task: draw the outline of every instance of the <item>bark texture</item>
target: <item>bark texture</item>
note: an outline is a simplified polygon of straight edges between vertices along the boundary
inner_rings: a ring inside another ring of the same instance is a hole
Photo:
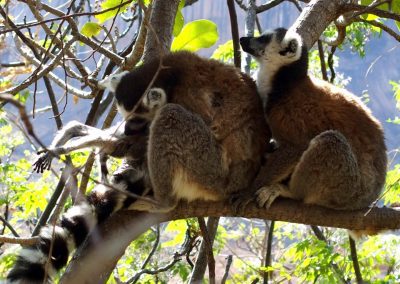
[[[169,52],[172,39],[172,33],[175,20],[175,17],[180,0],[170,0],[166,1],[153,1],[152,13],[151,13],[149,25],[147,29],[147,36],[145,44],[145,48],[143,58],[144,62],[159,55]]]
[[[302,12],[293,25],[291,29],[295,31],[301,35],[307,47],[310,49],[319,38],[322,33],[330,23],[338,18],[341,14],[347,1],[343,0],[312,0],[306,7]]]
[[[83,283],[103,283],[114,268],[117,261],[123,254],[130,242],[138,237],[152,226],[162,222],[193,217],[220,216],[237,217],[230,204],[214,202],[201,202],[189,203],[181,202],[176,209],[166,214],[158,214],[130,211],[122,211],[117,213],[104,223],[95,234],[96,243],[85,243],[73,258],[60,283],[64,284]],[[286,199],[280,199],[275,201],[268,210],[258,208],[254,203],[250,204],[241,216],[245,218],[255,218],[330,227],[358,230],[387,230],[400,228],[400,210],[388,208],[374,208],[368,212],[368,210],[346,211],[338,211],[317,206],[306,205],[297,201]]]

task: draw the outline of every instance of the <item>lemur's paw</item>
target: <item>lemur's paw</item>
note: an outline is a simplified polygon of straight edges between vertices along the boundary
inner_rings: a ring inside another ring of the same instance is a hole
[[[33,166],[33,171],[39,173],[43,173],[45,169],[46,170],[50,170],[51,164],[54,156],[51,152],[44,150],[42,150],[38,152],[38,154],[42,154],[36,161],[32,166]]]
[[[256,195],[255,197],[254,191],[253,193],[235,193],[230,196],[228,200],[230,204],[233,208],[235,214],[239,216],[239,215],[243,215],[244,212],[248,204],[255,200]]]
[[[268,209],[276,198],[280,196],[281,194],[285,189],[283,185],[278,184],[275,184],[271,185],[262,187],[256,192],[257,198],[257,203],[260,208],[266,208]]]

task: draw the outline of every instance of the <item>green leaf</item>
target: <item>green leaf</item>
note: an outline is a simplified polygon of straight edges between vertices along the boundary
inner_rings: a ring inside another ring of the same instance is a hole
[[[119,7],[114,9],[104,13],[96,15],[95,17],[99,22],[100,24],[111,18],[115,17],[118,13],[124,12],[132,1],[124,0],[106,0],[105,2],[101,3],[101,6],[103,11],[111,8],[117,7]],[[123,3],[128,3],[124,5],[120,7],[117,6],[119,6]]]
[[[185,4],[185,0],[181,0],[178,7],[177,16],[176,14],[173,30],[173,34],[176,38],[178,36],[182,29],[184,24],[184,17],[182,13],[182,8],[183,8]]]
[[[99,24],[92,22],[88,22],[84,24],[80,32],[84,35],[88,37],[97,36],[100,32],[102,29],[102,28]]]
[[[189,23],[184,26],[181,32],[174,40],[171,47],[171,51],[184,50],[188,50],[194,52],[202,48],[206,48],[210,47],[215,44],[218,39],[218,33],[217,26],[214,22],[207,20],[197,20]]]

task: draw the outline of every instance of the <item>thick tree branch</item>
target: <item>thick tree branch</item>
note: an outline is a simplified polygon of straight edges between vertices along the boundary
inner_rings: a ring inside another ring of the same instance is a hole
[[[150,59],[166,53],[170,50],[170,46],[172,41],[172,34],[175,16],[177,11],[178,6],[180,1],[176,0],[166,1],[159,0],[157,1],[153,1],[153,6],[152,11],[150,17],[145,45],[145,51],[143,57],[144,63]]]
[[[295,31],[301,35],[307,47],[310,49],[319,38],[322,33],[330,23],[339,17],[343,12],[343,8],[346,3],[345,0],[313,0],[304,8],[302,12],[296,21],[291,28],[291,29]]]
[[[228,204],[214,202],[210,203],[202,202],[194,203],[180,203],[177,208],[167,214],[159,214],[130,211],[122,211],[117,213],[104,223],[96,233],[96,242],[101,245],[101,250],[94,245],[85,244],[74,257],[62,279],[61,283],[87,283],[100,283],[99,279],[106,274],[110,274],[114,267],[116,262],[123,254],[127,245],[155,224],[168,221],[193,217],[218,216],[236,216],[232,207]],[[357,230],[374,229],[381,230],[400,229],[400,210],[388,208],[373,208],[368,215],[364,216],[367,210],[345,211],[339,211],[316,206],[307,205],[293,200],[285,199],[280,199],[275,201],[268,210],[260,209],[253,203],[249,205],[241,216],[245,218],[256,218],[329,227],[333,227]]]

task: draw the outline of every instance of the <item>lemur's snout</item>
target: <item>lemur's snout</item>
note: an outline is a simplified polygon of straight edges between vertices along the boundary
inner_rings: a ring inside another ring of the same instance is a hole
[[[251,39],[254,37],[241,37],[240,40],[240,44],[242,48],[242,50],[252,55],[254,55],[255,51],[251,46]]]

